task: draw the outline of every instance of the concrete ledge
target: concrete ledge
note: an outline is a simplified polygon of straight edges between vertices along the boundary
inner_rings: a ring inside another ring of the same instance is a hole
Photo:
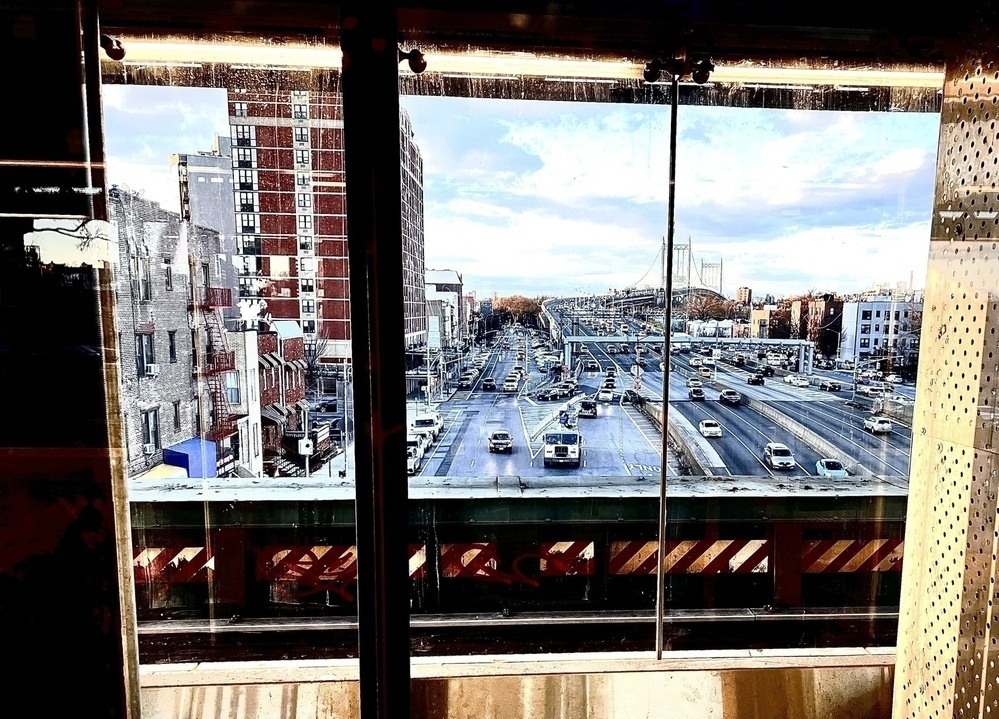
[[[414,657],[411,661],[411,674],[414,679],[445,679],[459,677],[543,676],[610,674],[643,672],[710,671],[776,669],[809,669],[855,667],[893,667],[895,661],[896,647],[864,648],[757,650],[669,652],[658,662],[653,653],[482,656],[468,657]],[[139,668],[142,688],[151,688],[331,682],[353,682],[358,680],[359,673],[357,660],[298,660],[261,662],[204,662],[163,665],[145,665]]]

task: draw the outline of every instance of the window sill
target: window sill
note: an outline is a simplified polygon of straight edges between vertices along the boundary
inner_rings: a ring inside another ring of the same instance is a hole
[[[888,668],[895,666],[896,647],[673,652],[665,654],[663,660],[657,661],[652,653],[482,656],[470,657],[414,657],[411,662],[412,679],[443,679],[463,677],[477,677],[606,674],[653,672],[881,667]],[[189,663],[165,665],[145,665],[140,668],[140,681],[142,689],[151,688],[276,684],[296,684],[357,681],[359,677],[357,660],[305,660],[300,661]]]

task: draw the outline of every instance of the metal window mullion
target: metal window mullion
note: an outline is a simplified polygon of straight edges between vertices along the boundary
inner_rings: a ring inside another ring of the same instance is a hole
[[[409,588],[407,545],[408,521],[405,440],[406,415],[405,394],[403,271],[396,8],[392,2],[363,2],[355,0],[341,5],[341,46],[344,54],[342,82],[348,242],[354,393],[356,523],[358,555],[358,611],[360,675],[360,717],[367,719],[409,716],[410,709],[409,662]]]

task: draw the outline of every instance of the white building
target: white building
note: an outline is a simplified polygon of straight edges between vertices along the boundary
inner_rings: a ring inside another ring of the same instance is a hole
[[[463,295],[462,279],[460,274],[452,270],[437,270],[431,269],[426,271],[426,297],[428,317],[432,323],[435,315],[439,318],[437,332],[439,345],[435,348],[452,347],[459,347],[467,334],[468,315],[465,309],[467,305],[462,301]],[[434,332],[428,326],[428,345],[433,349],[434,341],[430,337]],[[440,307],[436,306],[432,302],[438,302]]]
[[[892,355],[900,363],[906,363],[919,353],[919,333],[922,317],[922,291],[895,292],[885,293],[867,293],[844,301],[839,349],[839,358],[846,360],[854,360]]]

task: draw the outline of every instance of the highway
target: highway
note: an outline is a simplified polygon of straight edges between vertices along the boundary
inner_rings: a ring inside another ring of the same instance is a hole
[[[587,476],[655,478],[660,473],[662,437],[656,424],[636,404],[621,402],[625,391],[636,390],[645,401],[662,403],[664,374],[660,369],[661,348],[643,344],[640,352],[647,365],[634,377],[636,340],[644,334],[639,326],[623,319],[612,334],[605,334],[576,317],[572,319],[572,335],[588,339],[577,344],[569,373],[579,384],[579,393],[572,398],[541,400],[535,394],[558,379],[535,364],[539,354],[565,351],[541,331],[509,326],[494,347],[467,359],[486,358],[486,363],[470,388],[456,391],[437,407],[446,420],[443,434],[424,458],[417,473],[421,477],[445,477],[457,483],[492,477],[542,478],[553,487],[584,483]],[[718,458],[713,474],[770,477],[777,483],[788,477],[814,476],[817,460],[832,456],[840,459],[856,474],[906,478],[911,448],[911,428],[895,420],[889,434],[873,435],[862,427],[870,411],[854,403],[848,377],[838,376],[846,389],[839,391],[818,390],[818,372],[809,387],[798,387],[781,381],[782,370],[759,386],[746,383],[755,370],[754,360],[737,367],[732,352],[719,353],[710,377],[698,377],[697,353],[672,354],[669,382],[670,418],[685,441]],[[544,430],[558,427],[559,410],[573,410],[581,398],[595,396],[611,366],[617,370],[613,401],[599,403],[598,417],[577,420],[583,439],[581,467],[543,467],[541,459]],[[769,441],[787,444],[795,458],[793,470],[773,470],[764,463],[763,448]],[[506,429],[514,436],[514,450],[508,454],[490,453],[486,444],[491,431]],[[527,374],[516,393],[502,391],[503,379],[519,364]],[[699,422],[712,418],[722,426],[722,436],[708,439],[697,432]],[[666,474],[676,477],[687,472],[680,456],[667,453]],[[701,380],[706,399],[697,402],[688,398],[688,379],[694,376]],[[723,389],[734,389],[743,397],[739,405],[724,404],[718,400]],[[585,358],[598,361],[601,371],[583,371]],[[484,390],[482,379],[494,377],[498,390]],[[629,352],[621,352],[621,343],[629,344]],[[569,316],[559,318],[567,326]]]

